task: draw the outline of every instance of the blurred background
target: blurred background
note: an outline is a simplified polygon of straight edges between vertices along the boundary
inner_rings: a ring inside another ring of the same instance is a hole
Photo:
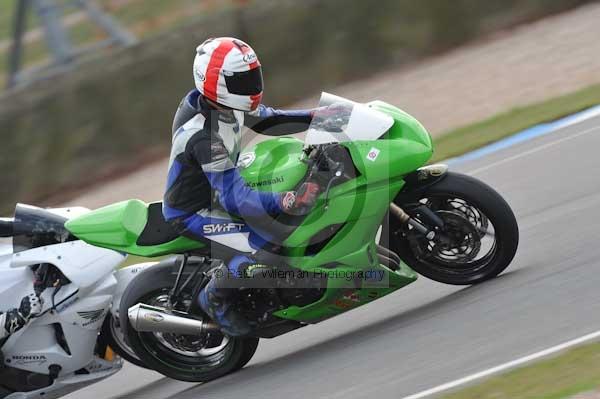
[[[597,2],[582,0],[506,0],[499,2],[472,0],[383,0],[376,2],[351,0],[168,0],[0,0],[0,81],[5,89],[0,93],[0,169],[0,210],[7,215],[17,201],[46,206],[70,201],[93,207],[134,196],[150,200],[159,198],[164,185],[164,159],[169,151],[172,116],[181,98],[193,87],[191,68],[196,46],[210,36],[236,36],[250,43],[260,56],[265,77],[265,103],[274,106],[314,106],[320,90],[332,91],[360,101],[378,98],[392,103],[417,116],[435,137],[518,106],[539,102],[600,82],[599,9]]]

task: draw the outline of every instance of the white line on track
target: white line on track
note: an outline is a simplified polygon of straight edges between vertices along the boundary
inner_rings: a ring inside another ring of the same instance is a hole
[[[600,331],[598,331],[584,336],[541,351],[497,366],[438,386],[403,398],[404,399],[419,399],[453,389],[472,382],[513,368],[557,353],[569,348],[588,342],[596,340],[600,338]]]
[[[498,161],[487,165],[469,172],[469,174],[473,175],[490,169],[495,167],[535,153],[565,142],[593,132],[599,131],[600,127],[594,127],[575,134],[573,134],[555,141],[553,141],[532,149]]]

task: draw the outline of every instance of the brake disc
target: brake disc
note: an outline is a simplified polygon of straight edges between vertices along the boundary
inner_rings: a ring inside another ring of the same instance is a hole
[[[435,238],[429,240],[425,237],[409,240],[414,253],[420,257],[430,261],[433,259],[438,263],[448,266],[458,266],[470,262],[476,258],[480,251],[481,247],[481,235],[479,231],[462,212],[454,210],[451,211],[442,210],[434,212],[444,221],[444,228],[436,234]]]

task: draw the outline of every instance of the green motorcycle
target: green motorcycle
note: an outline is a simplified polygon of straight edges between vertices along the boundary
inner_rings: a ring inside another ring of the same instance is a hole
[[[129,285],[121,300],[120,321],[129,344],[144,365],[174,379],[196,382],[208,381],[239,369],[251,359],[261,338],[272,338],[304,326],[317,323],[381,298],[415,281],[418,273],[442,283],[461,285],[477,284],[496,276],[508,267],[517,250],[519,233],[515,217],[510,207],[496,191],[472,177],[450,172],[445,165],[425,166],[433,152],[431,136],[417,120],[399,109],[381,101],[362,104],[324,93],[304,141],[289,136],[260,142],[239,157],[239,166],[248,185],[258,190],[283,191],[294,190],[307,179],[318,180],[324,188],[314,208],[305,216],[282,215],[269,220],[240,220],[210,228],[223,234],[202,242],[179,236],[163,218],[161,204],[130,200],[105,207],[68,221],[66,227],[76,237],[93,245],[143,257],[179,256],[145,267]],[[236,255],[253,251],[240,236],[244,224],[254,231],[268,232],[269,239],[263,252],[276,273],[259,284],[240,290],[235,305],[253,325],[253,332],[247,337],[226,336],[202,311],[195,300],[218,266]]]

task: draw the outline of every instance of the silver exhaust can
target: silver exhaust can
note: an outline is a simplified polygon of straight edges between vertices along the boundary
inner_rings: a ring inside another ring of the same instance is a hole
[[[214,323],[192,318],[185,313],[176,311],[169,311],[165,308],[155,307],[140,303],[133,306],[128,309],[128,317],[132,326],[137,332],[143,332],[172,333],[186,335],[199,335],[210,332],[219,331],[219,327]]]

